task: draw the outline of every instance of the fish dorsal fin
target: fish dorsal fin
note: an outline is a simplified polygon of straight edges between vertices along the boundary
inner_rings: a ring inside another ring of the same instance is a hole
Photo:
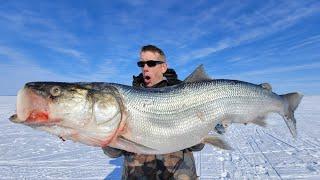
[[[211,80],[213,79],[209,77],[206,73],[204,69],[203,64],[199,65],[184,81],[184,82],[188,83],[193,82],[197,82],[202,81]]]

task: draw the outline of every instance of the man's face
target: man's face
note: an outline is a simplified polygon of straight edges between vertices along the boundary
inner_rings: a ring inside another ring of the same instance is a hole
[[[147,87],[150,87],[158,83],[163,80],[163,75],[166,71],[167,70],[167,66],[166,63],[161,63],[163,64],[157,64],[157,65],[153,67],[149,67],[146,63],[143,68],[142,66],[141,68],[144,80],[145,83]],[[150,51],[140,52],[140,61],[146,61],[150,60],[161,61],[160,58],[160,54],[158,53],[152,52]]]

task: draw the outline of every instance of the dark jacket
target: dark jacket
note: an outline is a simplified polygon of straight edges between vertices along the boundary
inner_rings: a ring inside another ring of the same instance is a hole
[[[185,179],[183,178],[196,179],[197,177],[195,163],[192,151],[198,151],[203,150],[204,144],[200,144],[180,151],[167,154],[159,155],[145,155],[137,154],[109,147],[103,148],[105,154],[110,157],[115,158],[124,155],[124,165],[122,175],[122,179],[160,179]],[[175,85],[181,83],[173,69],[168,69],[164,75],[166,79],[160,82],[152,87],[150,88],[156,88]],[[132,85],[136,87],[145,87],[143,77],[141,73],[139,76],[133,76],[133,81]]]
[[[181,83],[182,81],[178,79],[176,72],[172,69],[167,69],[167,70],[164,75],[164,77],[167,79],[160,82],[152,87],[150,88],[158,88],[162,87],[175,85]],[[143,87],[147,88],[145,87],[143,76],[141,72],[138,76],[133,76],[133,79],[132,86],[137,87]]]

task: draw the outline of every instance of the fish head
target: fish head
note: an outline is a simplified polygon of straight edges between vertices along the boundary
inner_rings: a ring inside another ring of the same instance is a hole
[[[73,119],[88,116],[88,107],[84,107],[88,105],[85,97],[87,93],[87,90],[82,88],[77,88],[67,83],[41,82],[32,82],[27,84],[18,92],[17,99],[17,114],[16,118],[10,120],[14,122],[32,125],[49,125],[56,124],[59,122],[73,118]]]
[[[93,89],[90,84],[80,83],[43,82],[32,82],[27,84],[18,92],[17,99],[17,114],[12,116],[10,119],[12,122],[19,123],[38,129],[46,131],[65,139],[70,139],[74,141],[78,141],[85,144],[96,146],[105,146],[114,136],[120,123],[121,113],[119,102],[112,90],[108,89],[100,90]]]

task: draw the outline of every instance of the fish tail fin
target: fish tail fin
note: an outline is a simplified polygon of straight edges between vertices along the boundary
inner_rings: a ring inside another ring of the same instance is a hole
[[[290,132],[294,138],[297,136],[296,127],[296,120],[294,116],[294,112],[298,106],[302,99],[303,95],[299,93],[287,93],[289,94],[280,95],[285,101],[287,105],[286,108],[284,112],[283,118],[286,124],[290,131]]]

